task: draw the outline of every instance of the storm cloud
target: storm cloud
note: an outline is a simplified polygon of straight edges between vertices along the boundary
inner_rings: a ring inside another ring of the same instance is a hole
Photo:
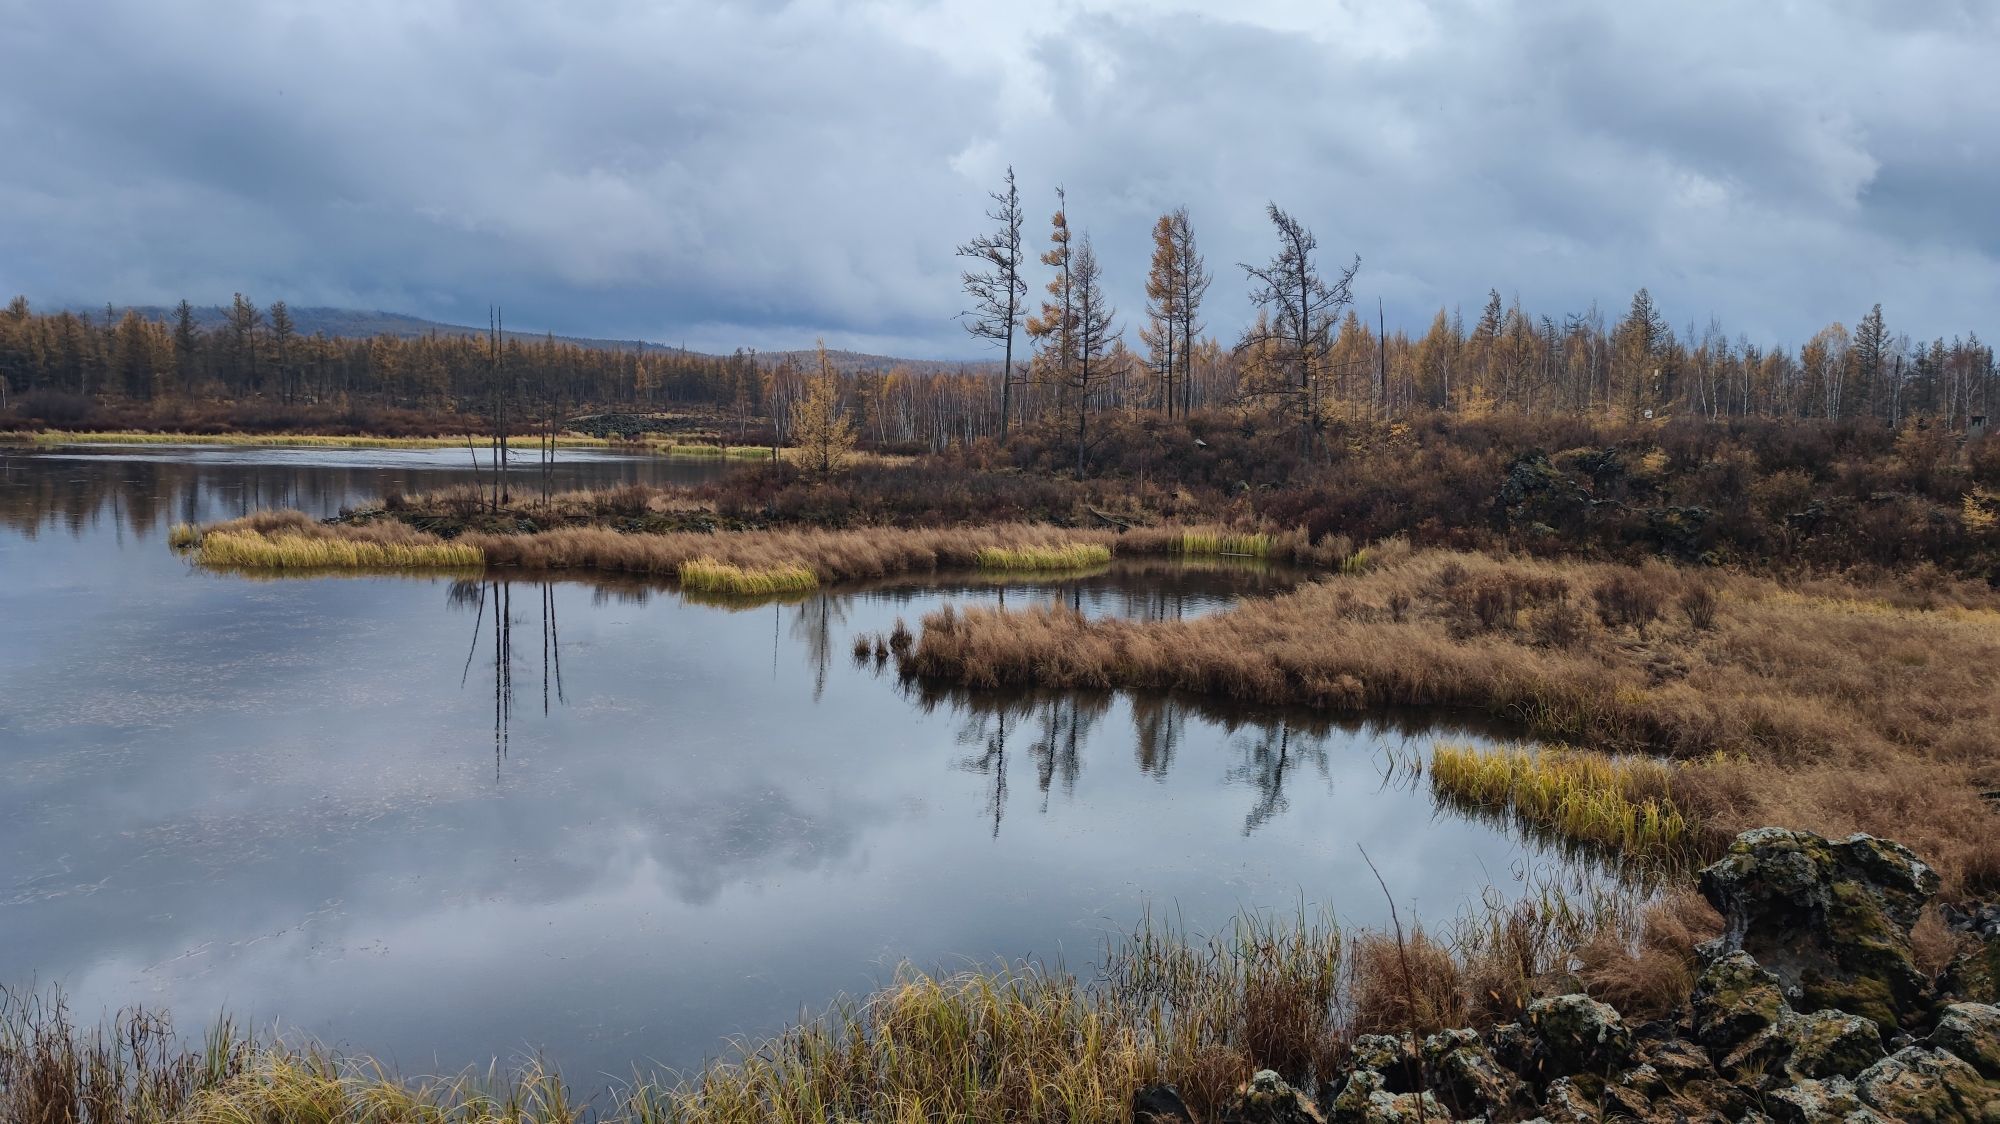
[[[1757,341],[1797,341],[1880,300],[1893,327],[1921,338],[1990,328],[2000,293],[2000,101],[1993,88],[2000,6],[1985,4],[1654,2],[1547,0],[921,3],[355,0],[340,4],[211,0],[0,0],[0,289],[49,304],[225,302],[231,292],[480,323],[492,302],[520,329],[681,342],[700,348],[834,346],[943,358],[984,354],[952,319],[962,306],[952,245],[982,230],[985,194],[1013,164],[1040,243],[1058,182],[1107,264],[1124,323],[1137,318],[1151,219],[1186,204],[1217,277],[1207,321],[1226,337],[1250,315],[1236,262],[1269,257],[1268,199],[1312,225],[1329,257],[1363,256],[1357,301],[1419,331],[1439,306],[1476,310],[1490,286],[1546,314],[1622,305],[1647,285],[1677,326],[1719,321]]]

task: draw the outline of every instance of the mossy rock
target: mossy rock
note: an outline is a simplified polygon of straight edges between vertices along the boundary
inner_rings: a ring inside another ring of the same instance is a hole
[[[1771,1117],[1780,1124],[1892,1124],[1863,1103],[1856,1093],[1853,1082],[1845,1077],[1824,1080],[1808,1079],[1769,1094],[1764,1101]]]
[[[1714,960],[1698,979],[1692,997],[1693,1022],[1696,1039],[1712,1050],[1728,1051],[1785,1019],[1791,1012],[1783,996],[1778,978],[1764,969],[1748,954],[1739,950]]]
[[[1587,1073],[1604,1074],[1626,1068],[1632,1060],[1632,1036],[1616,1009],[1577,993],[1538,999],[1528,1006],[1525,1021],[1538,1038],[1538,1059],[1542,1064],[1537,1076],[1546,1079]]]
[[[1836,1010],[1821,1010],[1811,1014],[1795,1016],[1782,1024],[1779,1031],[1787,1041],[1787,1070],[1797,1078],[1826,1078],[1859,1074],[1885,1056],[1880,1027],[1870,1019]]]
[[[1480,1115],[1494,1117],[1526,1106],[1525,1087],[1519,1077],[1502,1066],[1471,1030],[1452,1030],[1433,1035],[1425,1040],[1422,1053],[1429,1080],[1439,1099],[1461,1117]]]
[[[1946,1007],[1928,1040],[1929,1046],[1946,1051],[1971,1065],[1983,1076],[1990,1080],[2000,1080],[2000,1007],[1981,1003],[1957,1003]]]
[[[1239,1088],[1235,1097],[1222,1108],[1217,1118],[1220,1124],[1325,1124],[1321,1114],[1307,1097],[1295,1090],[1274,1071],[1261,1069]]]
[[[1962,1001],[1984,1004],[2000,1004],[2000,938],[1986,938],[1955,958],[1944,974],[1939,987],[1940,993]]]
[[[1900,1121],[1922,1121],[1931,1124],[1979,1124],[2000,1118],[2000,1090],[1982,1078],[1970,1064],[1945,1051],[1913,1046],[1875,1063],[1854,1080],[1858,1098],[1883,1116]]]
[[[1810,832],[1768,828],[1741,834],[1723,858],[1700,873],[1701,891],[1724,916],[1726,927],[1718,952],[1745,951],[1779,979],[1788,1000],[1807,1009],[1832,1008],[1868,1017],[1885,1026],[1913,1026],[1925,1021],[1930,1009],[1929,980],[1914,966],[1909,931],[1939,886],[1937,874],[1902,845],[1861,834],[1833,842]]]
[[[1601,1088],[1593,1088],[1570,1077],[1563,1077],[1551,1083],[1544,1095],[1542,1116],[1554,1124],[1597,1124],[1601,1118],[1599,1099],[1602,1092]]]
[[[1429,1093],[1392,1093],[1385,1088],[1381,1074],[1369,1069],[1352,1071],[1340,1092],[1331,1102],[1327,1116],[1328,1124],[1416,1124],[1420,1121],[1449,1124],[1457,1118],[1436,1098]]]

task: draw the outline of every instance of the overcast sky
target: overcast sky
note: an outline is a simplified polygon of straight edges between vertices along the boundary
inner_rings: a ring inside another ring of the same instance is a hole
[[[1489,287],[1553,315],[1600,303],[1614,315],[1648,285],[1677,328],[1717,317],[1732,334],[1793,343],[1880,300],[1892,328],[1920,336],[2000,329],[2000,3],[1746,0],[1277,0],[925,3],[445,0],[0,0],[0,291],[56,304],[226,302],[231,292],[483,323],[489,302],[504,305],[511,328],[680,342],[707,349],[828,344],[914,356],[982,356],[962,330],[954,244],[982,230],[986,197],[1010,162],[1019,174],[1038,250],[1059,181],[1105,262],[1123,324],[1137,321],[1151,219],[1184,204],[1217,277],[1206,319],[1231,338],[1250,314],[1238,262],[1269,257],[1268,199],[1313,227],[1329,264],[1361,254],[1357,300],[1418,331],[1441,304],[1475,316]]]

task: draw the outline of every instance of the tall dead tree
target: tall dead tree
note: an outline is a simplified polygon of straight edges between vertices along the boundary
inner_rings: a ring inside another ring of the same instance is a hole
[[[1012,414],[1011,388],[1016,378],[1012,358],[1015,331],[1024,316],[1027,287],[1020,274],[1023,218],[1013,168],[1008,166],[1002,191],[990,193],[995,206],[986,216],[996,224],[996,229],[957,247],[956,255],[984,262],[984,269],[964,271],[961,278],[974,307],[959,314],[969,334],[997,343],[1003,350],[1002,395],[999,427],[1002,444],[1007,440]]]
[[[1321,421],[1319,400],[1337,317],[1352,302],[1351,286],[1361,264],[1358,256],[1331,283],[1321,275],[1313,259],[1318,244],[1311,231],[1272,202],[1267,209],[1279,237],[1280,251],[1268,265],[1240,264],[1252,282],[1251,299],[1261,312],[1258,322],[1238,346],[1239,351],[1255,347],[1263,351],[1275,368],[1291,375],[1284,384],[1265,390],[1286,400],[1299,419],[1302,449],[1312,449]]]

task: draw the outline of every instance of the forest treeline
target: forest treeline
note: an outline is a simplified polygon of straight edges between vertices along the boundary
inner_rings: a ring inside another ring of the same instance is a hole
[[[1894,428],[1914,419],[1959,431],[1997,406],[1995,350],[1976,335],[1920,340],[1895,330],[1877,304],[1849,325],[1833,323],[1796,347],[1768,346],[1728,333],[1718,321],[1677,327],[1644,288],[1619,312],[1530,310],[1492,290],[1474,317],[1439,309],[1424,332],[1390,331],[1353,302],[1359,259],[1323,270],[1313,232],[1274,204],[1269,210],[1278,248],[1270,262],[1241,267],[1252,316],[1232,339],[1206,329],[1219,292],[1185,208],[1160,216],[1145,271],[1145,305],[1126,322],[1105,297],[1106,262],[1074,224],[1060,191],[1043,251],[1028,244],[1023,207],[1011,171],[990,215],[995,225],[964,245],[968,330],[994,345],[1000,362],[947,370],[818,371],[811,360],[761,361],[749,350],[722,357],[670,350],[616,350],[501,333],[355,338],[299,333],[283,301],[261,306],[238,293],[218,325],[204,328],[188,301],[160,320],[129,310],[39,312],[19,297],[0,312],[0,424],[74,426],[107,416],[173,423],[199,415],[198,404],[257,404],[273,424],[345,411],[402,411],[459,419],[490,417],[503,406],[515,425],[591,411],[699,411],[739,440],[790,440],[796,411],[822,376],[836,381],[839,405],[867,446],[933,452],[1033,425],[1068,432],[1076,471],[1087,471],[1107,415],[1229,410],[1249,424],[1284,424],[1315,445],[1335,423],[1406,418],[1437,412],[1475,419],[1491,414],[1631,421],[1668,417],[1872,420]]]

